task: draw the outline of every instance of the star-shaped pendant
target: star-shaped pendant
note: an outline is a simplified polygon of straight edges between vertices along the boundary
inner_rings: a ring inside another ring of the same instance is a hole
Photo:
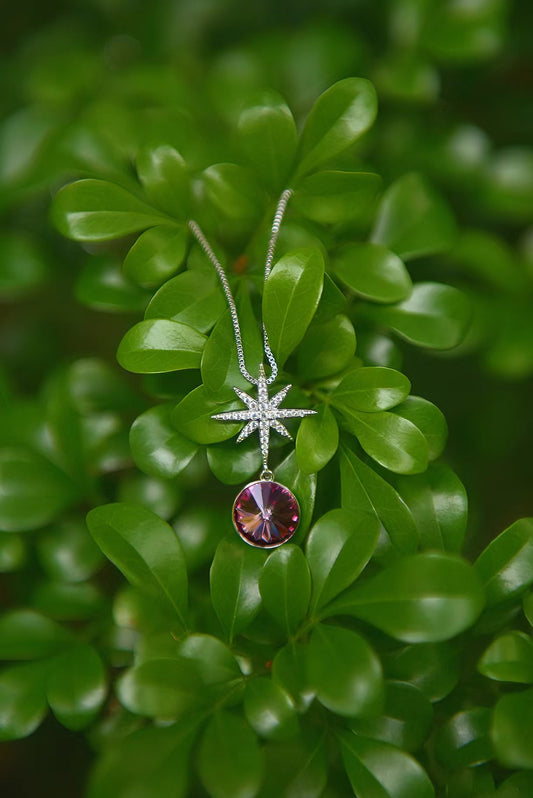
[[[264,468],[268,469],[268,463],[270,428],[274,429],[280,434],[292,440],[292,437],[286,428],[278,419],[285,418],[300,418],[317,413],[313,410],[303,409],[280,409],[279,406],[292,386],[288,384],[269,400],[268,393],[268,387],[263,366],[260,365],[260,374],[257,385],[258,395],[257,401],[238,388],[234,388],[235,392],[248,409],[240,411],[226,412],[214,415],[211,418],[222,421],[248,421],[237,437],[237,443],[241,442],[256,430],[259,430],[260,445]]]

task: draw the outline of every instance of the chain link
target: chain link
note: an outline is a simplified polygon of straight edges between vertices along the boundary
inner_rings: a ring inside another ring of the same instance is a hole
[[[235,301],[225,272],[200,227],[194,220],[189,220],[188,226],[208,258],[216,270],[221,282],[230,311],[235,337],[238,358],[239,370],[246,380],[255,385],[259,384],[259,377],[253,377],[246,368],[240,326]],[[291,189],[286,189],[282,194],[278,203],[272,225],[265,266],[265,282],[270,273],[276,245],[285,211],[292,193]],[[265,383],[270,384],[274,382],[278,373],[278,366],[269,344],[266,328],[263,323],[263,336],[265,356],[270,366],[271,372]]]

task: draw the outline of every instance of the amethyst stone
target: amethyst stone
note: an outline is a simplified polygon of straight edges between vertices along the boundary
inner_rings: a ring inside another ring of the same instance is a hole
[[[263,548],[275,548],[290,539],[298,527],[300,516],[300,511],[298,503],[294,495],[284,486],[276,482],[268,480],[260,480],[247,485],[238,495],[233,506],[233,521],[238,534],[249,544]]]

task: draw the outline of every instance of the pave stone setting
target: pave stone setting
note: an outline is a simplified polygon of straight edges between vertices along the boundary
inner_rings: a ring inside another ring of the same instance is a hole
[[[268,549],[277,547],[289,540],[295,533],[300,521],[300,509],[297,499],[288,488],[274,481],[263,479],[249,484],[238,494],[233,507],[233,522],[236,530],[243,540],[253,546]]]

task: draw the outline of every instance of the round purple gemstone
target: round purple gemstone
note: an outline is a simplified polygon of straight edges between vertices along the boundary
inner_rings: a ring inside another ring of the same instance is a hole
[[[276,482],[268,480],[260,480],[247,485],[238,495],[233,506],[233,521],[238,534],[249,544],[263,548],[272,548],[277,547],[291,538],[297,529],[300,518],[300,511],[298,503],[294,495],[284,486]]]

